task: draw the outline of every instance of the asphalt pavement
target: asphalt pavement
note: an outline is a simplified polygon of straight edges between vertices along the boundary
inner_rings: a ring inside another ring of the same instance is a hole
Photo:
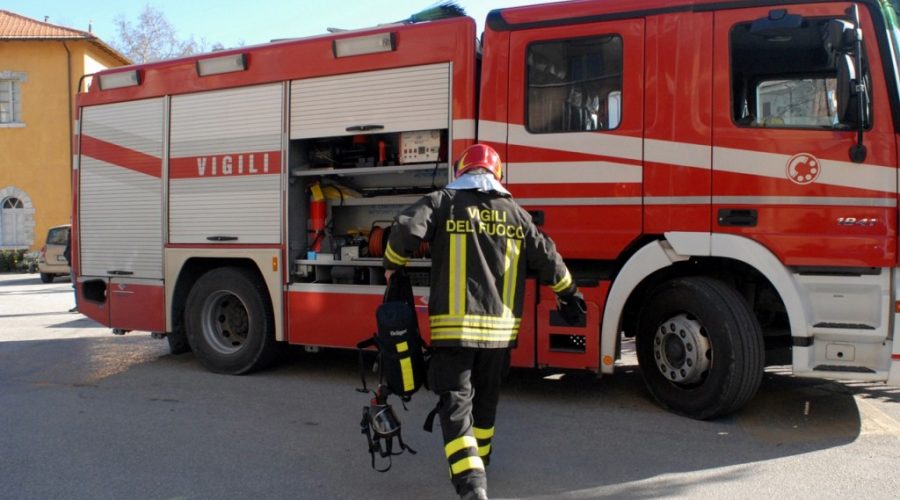
[[[454,499],[439,435],[422,431],[423,419],[434,403],[433,395],[420,391],[406,410],[396,403],[405,441],[419,453],[395,457],[389,473],[373,472],[359,423],[366,396],[355,391],[359,384],[355,352],[333,350],[311,353],[291,348],[273,369],[243,377],[209,374],[190,354],[170,355],[166,343],[139,332],[117,337],[84,316],[67,312],[73,304],[71,283],[42,284],[36,275],[0,274],[0,499]],[[490,497],[531,499],[658,498],[893,499],[900,494],[900,389],[869,383],[840,383],[791,377],[785,368],[769,368],[757,397],[735,416],[701,423],[660,410],[646,393],[632,355],[628,355],[616,375],[599,379],[590,374],[513,369],[502,393],[492,459],[488,472]]]

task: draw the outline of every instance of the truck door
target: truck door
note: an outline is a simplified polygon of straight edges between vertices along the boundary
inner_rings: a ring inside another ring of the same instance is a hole
[[[856,27],[851,3],[824,3],[728,10],[715,12],[714,55],[713,232],[741,235],[762,244],[793,272],[793,279],[802,297],[807,327],[792,332],[794,373],[837,378],[886,378],[887,349],[884,344],[890,330],[891,269],[896,261],[897,199],[896,146],[884,71],[882,55],[867,5],[858,5],[864,46],[861,55],[849,41]],[[864,111],[849,96],[865,90]],[[837,36],[827,36],[830,30],[838,28]]]
[[[554,240],[560,253],[569,261],[576,259],[613,260],[642,233],[644,38],[644,19],[629,20],[563,25],[534,29],[512,30],[509,39],[507,154],[504,180],[515,198],[532,214],[537,224]],[[514,366],[543,365],[599,370],[599,325],[608,286],[607,276],[594,275],[578,281],[589,306],[585,324],[570,328],[556,316],[554,294],[548,289],[533,289],[529,282],[518,348],[512,354]]]
[[[513,31],[510,38],[508,153],[505,182],[518,201],[535,215],[566,258],[614,259],[641,231],[644,19],[612,21]]]
[[[856,126],[840,122],[836,109],[840,104],[838,84],[839,53],[824,46],[821,36],[829,19],[849,20],[846,4],[789,5],[786,16],[797,16],[796,27],[778,27],[769,19],[782,15],[768,8],[725,10],[715,13],[714,100],[713,205],[714,231],[747,235],[772,250],[787,266],[887,267],[896,262],[896,155],[890,107],[876,37],[872,36],[870,15],[864,7],[860,9],[865,36],[865,67],[869,82],[871,120],[863,135],[867,154],[863,162],[852,161],[849,152],[857,142]]]
[[[79,310],[89,317],[114,328],[144,330],[158,332],[165,330],[162,264],[162,175],[164,98],[157,98],[130,102],[102,105],[82,108],[81,119],[79,181],[79,265],[78,276]]]

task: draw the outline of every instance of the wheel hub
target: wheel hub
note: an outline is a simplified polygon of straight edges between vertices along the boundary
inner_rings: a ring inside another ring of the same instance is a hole
[[[249,317],[246,306],[236,295],[225,291],[220,291],[210,295],[206,300],[203,307],[203,334],[209,345],[216,351],[222,354],[232,354],[241,349],[247,339],[250,323]]]
[[[709,340],[702,326],[696,319],[692,319],[686,314],[682,313],[661,323],[657,329],[653,342],[653,352],[657,367],[664,377],[672,382],[680,384],[690,384],[698,382],[711,365],[711,353]]]

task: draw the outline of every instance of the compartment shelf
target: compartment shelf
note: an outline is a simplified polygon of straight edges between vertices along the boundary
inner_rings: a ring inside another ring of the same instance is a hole
[[[336,260],[332,258],[322,258],[313,260],[305,259],[298,259],[294,261],[295,265],[328,266],[345,266],[368,267],[382,267],[382,258],[361,257],[347,260]],[[410,259],[406,267],[421,268],[426,268],[431,267],[431,259],[415,259]]]
[[[333,168],[316,168],[302,169],[296,168],[291,171],[291,175],[295,177],[317,177],[333,175],[336,176],[353,176],[379,174],[400,174],[408,172],[427,171],[439,170],[448,168],[447,163],[432,163],[428,164],[397,165],[393,166],[363,167]]]
[[[351,206],[370,206],[393,205],[409,205],[417,201],[423,195],[388,195],[384,196],[377,196],[358,198],[346,198],[340,201],[333,201],[332,205],[336,207],[342,206],[346,207]]]

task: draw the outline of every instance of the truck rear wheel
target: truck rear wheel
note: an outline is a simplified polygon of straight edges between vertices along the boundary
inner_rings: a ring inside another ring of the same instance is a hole
[[[40,273],[40,278],[43,283],[51,283],[54,281],[55,275],[50,273]]]
[[[252,272],[239,268],[219,268],[206,273],[194,284],[188,296],[185,310],[187,330],[187,338],[191,348],[200,361],[211,371],[229,374],[242,374],[266,367],[275,358],[274,322],[267,291],[261,282]]]
[[[637,332],[637,354],[644,380],[653,397],[663,406],[677,413],[697,419],[708,419],[726,415],[739,409],[754,396],[762,379],[764,364],[764,347],[760,327],[748,305],[736,291],[721,281],[704,277],[690,277],[673,280],[663,284],[652,293],[641,311]]]

